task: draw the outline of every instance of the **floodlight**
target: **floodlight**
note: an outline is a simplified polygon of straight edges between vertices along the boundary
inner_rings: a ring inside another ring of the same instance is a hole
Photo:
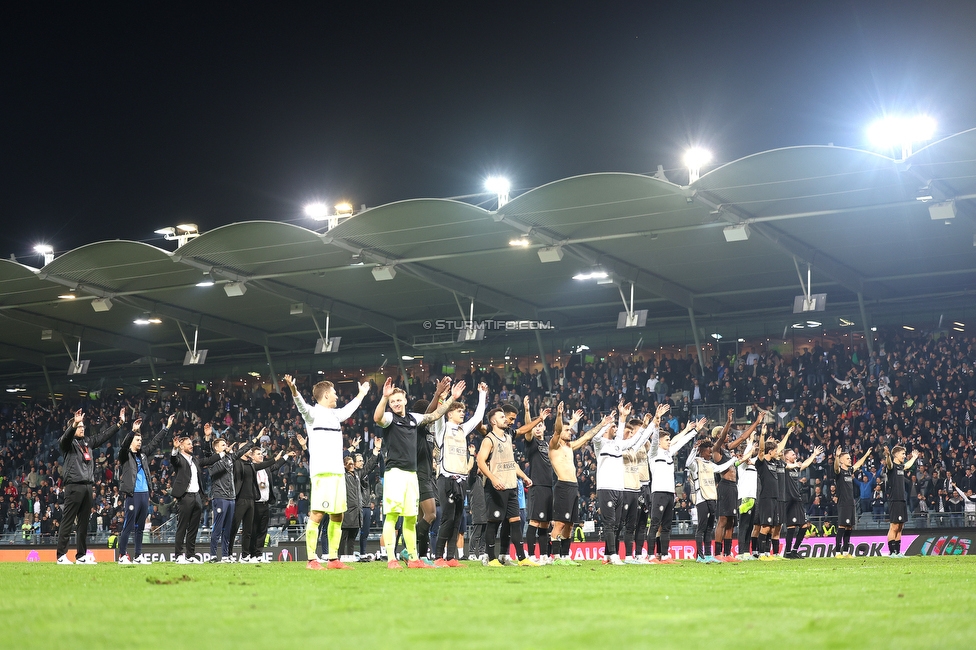
[[[872,146],[881,149],[891,149],[901,147],[903,160],[912,155],[912,144],[928,141],[934,136],[936,128],[936,121],[928,115],[917,115],[912,117],[894,116],[887,116],[872,123],[867,130],[867,135]]]
[[[689,170],[689,184],[696,182],[700,177],[700,168],[712,161],[712,153],[705,149],[700,147],[692,147],[684,154],[684,164]]]
[[[485,179],[485,189],[490,192],[496,194],[498,202],[497,209],[503,207],[509,200],[510,184],[509,180],[503,177],[492,176]]]
[[[247,287],[243,282],[232,282],[227,284],[223,287],[227,296],[230,297],[235,297],[242,296],[246,293]]]
[[[91,304],[94,311],[97,312],[106,312],[112,309],[113,303],[111,299],[107,298],[102,298],[94,299]]]
[[[324,202],[314,202],[306,205],[304,208],[305,215],[315,220],[321,221],[327,219],[329,215],[329,208]]]

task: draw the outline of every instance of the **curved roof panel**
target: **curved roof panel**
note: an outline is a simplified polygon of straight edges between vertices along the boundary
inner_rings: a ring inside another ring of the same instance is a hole
[[[144,291],[188,284],[196,281],[198,276],[185,267],[175,265],[169,253],[153,246],[139,242],[118,240],[93,243],[77,248],[62,255],[41,269],[41,277],[56,277],[66,281],[100,288],[112,293],[132,291]]]
[[[520,195],[496,212],[453,200],[417,199],[375,207],[350,218],[324,234],[292,224],[266,221],[234,223],[200,235],[172,254],[140,242],[118,241],[89,244],[64,254],[39,271],[0,259],[0,314],[9,325],[0,329],[0,355],[25,363],[66,362],[60,340],[40,340],[39,329],[53,329],[71,342],[80,339],[98,363],[123,367],[151,355],[162,364],[181,361],[185,346],[176,324],[199,326],[200,346],[212,350],[209,362],[236,365],[241,358],[266,360],[271,351],[291,362],[309,357],[319,335],[309,315],[329,311],[334,332],[343,337],[342,352],[302,362],[322,366],[389,353],[394,335],[401,346],[422,345],[435,334],[423,326],[424,320],[458,320],[473,299],[476,319],[552,318],[558,331],[543,334],[547,344],[559,346],[580,333],[616,336],[615,321],[633,281],[635,307],[651,309],[647,330],[619,333],[652,340],[661,332],[688,329],[688,308],[698,313],[698,324],[748,321],[779,329],[792,322],[792,298],[801,292],[794,262],[811,264],[815,291],[829,292],[828,310],[859,315],[858,296],[863,296],[870,317],[970,302],[976,281],[976,200],[976,129],[934,143],[903,162],[843,147],[795,147],[759,153],[718,167],[685,188],[659,178],[625,173],[599,173],[558,180]],[[534,333],[489,333],[483,345],[537,344]],[[946,218],[915,198],[924,187],[939,201],[955,199],[956,216]],[[611,271],[613,284],[573,281],[572,276],[597,265]],[[141,329],[132,319],[149,310],[163,316],[163,325]],[[91,295],[110,295],[114,305],[108,312],[92,310]],[[733,224],[748,224],[750,236],[736,241],[725,229]],[[65,285],[80,285],[78,301],[57,300]],[[212,270],[219,283],[212,287],[195,287],[203,270]],[[378,282],[375,266],[393,264],[395,278]],[[542,262],[540,248],[559,246],[563,258]],[[244,281],[244,296],[225,291],[228,281]],[[517,236],[529,240],[527,248],[508,245]],[[456,332],[436,332],[446,346]]]

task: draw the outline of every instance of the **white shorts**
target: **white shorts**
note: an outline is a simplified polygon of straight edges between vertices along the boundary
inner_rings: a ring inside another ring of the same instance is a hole
[[[347,510],[346,491],[346,482],[344,474],[335,474],[323,473],[311,477],[311,487],[309,507],[311,512],[323,512],[329,514],[341,514]]]
[[[383,485],[383,506],[385,515],[396,514],[406,517],[416,517],[418,513],[419,495],[419,486],[416,472],[410,472],[394,468],[385,470]]]

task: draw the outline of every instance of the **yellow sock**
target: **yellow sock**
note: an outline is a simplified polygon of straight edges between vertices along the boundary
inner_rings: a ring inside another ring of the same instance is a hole
[[[417,517],[415,516],[411,517],[403,516],[403,534],[405,546],[408,552],[410,559],[417,559],[417,535],[416,531]]]
[[[307,557],[309,561],[315,559],[315,555],[318,539],[319,523],[308,519],[306,527],[306,543]]]
[[[329,560],[339,558],[338,551],[341,539],[341,521],[334,521],[330,519],[328,526],[328,548]]]
[[[395,514],[391,514],[386,517],[383,529],[383,543],[386,549],[388,561],[396,560],[395,550],[396,538],[396,522],[399,516]]]

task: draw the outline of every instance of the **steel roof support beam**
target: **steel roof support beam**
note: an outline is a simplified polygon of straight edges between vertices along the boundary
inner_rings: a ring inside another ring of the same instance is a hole
[[[117,296],[109,290],[99,286],[81,283],[51,274],[46,274],[45,279],[66,286],[84,291],[100,297],[116,298],[121,302],[145,311],[168,317],[259,346],[272,345],[266,332],[256,328],[186,309],[172,304],[150,300],[136,295]],[[274,347],[286,350],[296,350],[307,346],[301,340],[285,337],[274,337]]]
[[[164,348],[156,350],[148,342],[62,320],[50,318],[20,310],[7,310],[0,313],[4,317],[46,329],[56,330],[63,335],[67,335],[91,341],[133,353],[140,357],[156,357],[174,361],[182,360],[183,355]]]
[[[864,293],[866,279],[861,274],[818,249],[790,235],[767,223],[756,222],[753,215],[732,204],[723,204],[704,191],[695,191],[692,195],[693,200],[714,210],[719,211],[721,218],[732,224],[747,222],[751,230],[762,236],[782,251],[798,258],[810,264],[843,286],[855,293]],[[891,292],[885,287],[876,285],[871,291],[877,297],[887,297]]]
[[[359,307],[355,305],[339,301],[286,284],[280,281],[265,277],[254,279],[245,274],[221,267],[201,258],[182,256],[177,261],[198,269],[212,273],[233,281],[245,282],[249,285],[271,294],[305,304],[312,308],[365,325],[392,337],[396,337],[396,321],[386,315]]]
[[[496,213],[493,218],[507,224],[521,234],[545,241],[548,246],[558,246],[575,257],[592,266],[599,265],[612,272],[617,278],[629,281],[642,288],[683,307],[706,313],[717,313],[723,309],[717,300],[696,298],[692,292],[668,279],[641,268],[605,254],[584,244],[565,244],[566,239],[561,239],[541,228],[532,226],[504,213]]]
[[[377,263],[384,265],[395,265],[397,271],[406,273],[426,283],[448,291],[457,293],[473,299],[478,302],[504,311],[517,317],[538,320],[540,316],[538,306],[520,299],[488,288],[475,282],[471,282],[450,274],[439,271],[417,263],[403,263],[398,258],[385,255],[340,238],[334,238],[324,235],[323,241],[368,258]],[[565,325],[568,320],[563,317],[554,316],[550,318],[555,326]]]

